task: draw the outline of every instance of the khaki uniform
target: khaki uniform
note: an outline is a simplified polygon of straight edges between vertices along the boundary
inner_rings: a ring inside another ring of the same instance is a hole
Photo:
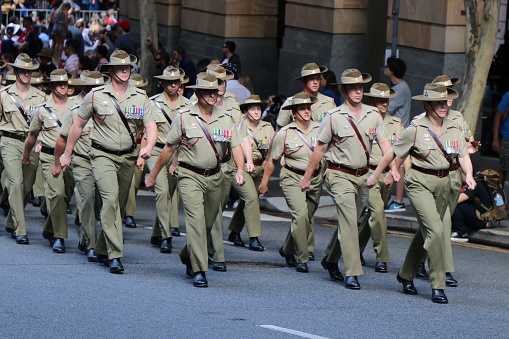
[[[94,89],[86,95],[84,101],[81,105],[78,115],[85,120],[94,119],[94,124],[90,136],[92,143],[92,148],[90,152],[93,174],[102,200],[101,217],[102,229],[98,237],[95,250],[98,254],[107,255],[109,259],[115,259],[123,256],[122,214],[123,216],[137,155],[136,151],[129,152],[133,146],[132,140],[111,100],[111,95],[118,100],[121,111],[125,116],[133,135],[145,124],[154,121],[152,107],[144,91],[133,86],[129,86],[122,99],[118,99],[112,85],[108,84]]]
[[[42,148],[40,155],[40,160],[43,172],[45,195],[47,201],[48,217],[44,224],[44,231],[48,233],[54,234],[54,237],[64,239],[68,237],[67,222],[65,185],[63,173],[57,177],[53,177],[51,170],[55,160],[54,155],[54,150],[64,116],[69,110],[73,103],[68,99],[63,110],[55,103],[52,95],[50,95],[48,101],[42,105],[38,106],[33,115],[29,131],[39,133],[39,138]],[[54,118],[48,110],[52,112],[57,119]]]
[[[285,126],[277,133],[273,141],[271,157],[275,160],[279,160],[283,155],[285,158],[285,165],[280,172],[280,183],[286,200],[292,215],[291,227],[281,251],[286,255],[291,255],[296,251],[298,263],[305,263],[309,262],[309,240],[314,232],[314,223],[313,216],[317,209],[322,191],[322,186],[323,176],[321,170],[318,175],[312,178],[310,187],[306,192],[302,192],[300,185],[300,181],[302,174],[294,172],[305,172],[313,151],[308,147],[297,133],[298,130],[304,136],[311,146],[315,147],[320,125],[311,120],[307,133],[299,129],[295,122]]]
[[[270,141],[274,136],[274,129],[270,123],[259,120],[256,130],[251,129],[248,119],[245,115],[239,128],[246,130],[251,146],[253,158],[253,162],[256,166],[254,171],[250,173],[244,170],[244,174],[247,182],[241,186],[234,185],[234,187],[239,194],[240,200],[229,225],[229,230],[240,234],[246,223],[248,231],[249,238],[258,237],[262,236],[261,226],[259,200],[259,186],[263,177],[263,169],[261,165],[265,159],[269,146]]]
[[[405,174],[405,183],[406,193],[415,210],[420,226],[415,235],[408,250],[404,263],[400,271],[400,275],[403,279],[412,280],[422,260],[427,254],[430,271],[430,281],[432,289],[445,289],[444,242],[444,230],[443,217],[449,205],[450,187],[450,175],[442,178],[431,174],[425,174],[413,168]],[[410,153],[412,165],[435,171],[449,169],[450,165],[429,132],[430,129],[435,132],[430,119],[426,116],[412,122],[401,135],[399,140],[393,146],[394,154],[404,160]],[[448,143],[456,144],[449,155],[453,158],[469,156],[464,135],[454,122],[446,118],[442,122],[441,132],[435,134],[447,150]]]
[[[156,178],[155,188],[156,196],[156,219],[153,228],[153,232],[152,236],[161,236],[163,239],[172,238],[170,227],[178,227],[178,203],[177,178],[169,173],[170,161],[160,172]],[[158,133],[157,142],[155,146],[151,157],[147,161],[147,165],[150,171],[154,168],[157,159],[166,143],[166,138],[170,129],[171,123],[180,110],[184,109],[190,105],[190,101],[186,98],[179,95],[174,108],[170,107],[165,98],[164,92],[151,98],[159,104],[165,111],[171,121],[168,121],[161,110],[154,104],[155,120],[158,127]]]
[[[346,276],[357,276],[363,274],[360,257],[357,221],[368,198],[368,190],[366,185],[367,173],[359,176],[332,169],[329,167],[325,173],[325,180],[336,206],[338,214],[338,222],[337,234],[332,237],[327,250],[328,254],[327,263],[337,263],[341,254],[340,248],[342,249],[344,265]],[[378,142],[387,137],[383,121],[379,113],[372,107],[363,104],[359,120],[357,120],[346,104],[342,105],[328,113],[320,125],[318,140],[330,145],[324,157],[331,164],[353,170],[367,168],[368,159],[357,135],[345,116],[349,116],[356,125],[369,152],[371,152],[372,143],[375,138]]]
[[[176,116],[165,142],[171,145],[179,145],[178,152],[179,165],[176,170],[179,189],[185,210],[187,237],[187,244],[179,254],[183,261],[190,258],[193,272],[208,271],[207,248],[207,229],[211,228],[219,210],[222,196],[221,188],[222,172],[211,174],[199,174],[187,167],[191,166],[197,170],[215,169],[219,166],[211,146],[197,120],[200,119],[212,138],[221,158],[226,154],[229,147],[235,147],[240,145],[242,141],[232,120],[220,109],[214,106],[210,122],[206,122],[202,117],[198,105],[193,105]],[[222,136],[231,134],[231,139]],[[222,134],[217,134],[218,130]]]
[[[81,225],[79,231],[79,239],[80,243],[90,249],[94,249],[97,238],[97,231],[96,198],[96,187],[90,157],[90,147],[91,143],[90,136],[93,126],[93,119],[90,119],[83,129],[81,135],[74,148],[72,157],[73,175],[78,193],[76,197]],[[66,115],[60,133],[62,136],[67,137],[74,122],[76,120],[80,105],[74,105]]]
[[[30,127],[8,95],[12,95],[29,116],[33,108],[46,100],[45,94],[31,86],[24,100],[20,95],[15,84],[7,87],[0,92],[0,102],[1,106],[0,117],[0,131],[4,132],[0,142],[0,149],[5,171],[7,175],[7,183],[9,194],[10,211],[6,221],[6,227],[16,230],[17,236],[26,235],[26,226],[24,214],[24,208],[33,185],[37,168],[39,161],[39,155],[32,151],[30,155],[31,163],[29,166],[22,166],[21,159],[24,149],[24,140]],[[7,136],[5,132],[17,135],[20,139]]]
[[[369,217],[363,219],[359,227],[359,237],[361,253],[363,252],[371,234],[373,242],[373,248],[375,252],[377,262],[389,262],[389,254],[387,242],[387,223],[385,213],[385,207],[390,197],[391,189],[384,184],[385,174],[380,176],[378,184],[373,187],[369,190],[368,201],[369,209],[370,213]],[[383,120],[389,140],[392,144],[396,142],[404,129],[400,119],[385,113]],[[369,175],[371,175],[382,159],[383,154],[375,139],[372,144],[374,144],[370,155],[370,170]]]
[[[312,105],[312,118],[314,122],[320,123],[323,119],[326,113],[336,107],[333,99],[320,93],[318,93],[317,97],[318,101]],[[277,123],[278,126],[285,126],[293,121],[292,110],[285,110],[281,109],[278,116]],[[290,104],[292,97],[288,97],[281,107],[285,106]]]

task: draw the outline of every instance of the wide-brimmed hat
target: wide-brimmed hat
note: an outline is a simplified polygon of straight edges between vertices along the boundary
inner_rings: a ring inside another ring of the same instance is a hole
[[[186,75],[184,75],[181,80],[181,85],[184,84],[185,84],[189,83],[189,79],[190,80],[188,76]]]
[[[16,81],[16,77],[13,71],[14,70],[9,70],[6,74],[2,79],[2,85],[4,85],[8,82],[6,81]]]
[[[295,78],[292,80],[297,80],[303,78],[307,76],[325,73],[328,69],[327,67],[323,66],[319,66],[315,63],[307,63],[302,67],[301,72],[301,76]]]
[[[155,76],[153,77],[158,79],[165,80],[170,80],[168,81],[177,80],[181,80],[182,82],[182,79],[185,75],[185,71],[181,68],[176,67],[172,66],[167,66],[163,71],[162,75]]]
[[[313,104],[317,102],[319,100],[315,97],[313,97],[308,94],[304,92],[300,92],[292,97],[287,99],[287,104],[282,107],[281,108],[281,109],[292,110],[298,106],[298,105],[305,104]]]
[[[262,110],[267,106],[268,102],[268,100],[261,100],[259,95],[251,95],[245,100],[243,104],[239,105],[240,106],[240,110],[243,111],[247,109],[249,105],[260,105],[262,108]]]
[[[79,78],[74,79],[74,78],[69,80],[69,85],[80,86],[100,86],[106,84],[110,82],[110,77],[99,72],[95,71],[83,70]]]
[[[140,74],[136,73],[133,73],[130,75],[129,84],[135,86],[139,88],[145,87],[148,83],[148,80],[142,77]]]
[[[448,87],[452,87],[460,83],[461,81],[461,79],[456,77],[454,78],[449,78],[449,76],[445,75],[440,75],[433,79],[434,80],[430,83],[442,85]]]
[[[221,88],[225,86],[225,81],[221,79],[219,79],[215,76],[211,74],[203,73],[199,73],[197,77],[196,83],[195,85],[187,86],[187,88],[204,89],[217,89]]]
[[[370,82],[372,79],[371,75],[367,73],[361,73],[359,70],[355,69],[347,69],[342,73],[341,77],[340,82],[336,83],[332,83],[331,85],[341,85],[358,84],[362,84]]]
[[[459,95],[457,91],[451,88],[442,85],[430,83],[425,85],[424,90],[422,95],[413,96],[412,99],[416,100],[425,101],[439,101],[452,99],[456,99]]]
[[[52,59],[54,56],[54,50],[51,48],[42,48],[40,52],[37,55],[37,56],[42,57],[44,57]]]
[[[137,63],[137,57],[122,50],[116,50],[112,52],[112,53],[109,60],[109,63],[104,64],[101,66],[124,66],[133,64]]]
[[[7,63],[5,61],[1,60],[0,61],[0,69],[2,69],[6,67]]]
[[[44,81],[44,77],[42,73],[38,72],[32,72],[32,74],[30,80],[30,84],[33,85],[38,85],[43,83]]]
[[[50,74],[49,80],[48,78],[46,81],[47,82],[68,82],[71,78],[72,80],[72,75],[64,70],[62,69],[54,69]]]
[[[205,72],[213,75],[220,79],[225,80],[225,81],[230,80],[234,78],[234,74],[232,71],[225,69],[222,65],[216,64],[209,64],[206,69]]]
[[[27,54],[23,53],[20,53],[16,58],[14,63],[7,63],[10,65],[16,68],[18,68],[28,70],[35,70],[39,68],[39,62],[31,58]]]
[[[369,92],[365,92],[364,95],[365,96],[385,99],[394,98],[397,94],[395,90],[391,89],[384,83],[374,83],[371,87]]]

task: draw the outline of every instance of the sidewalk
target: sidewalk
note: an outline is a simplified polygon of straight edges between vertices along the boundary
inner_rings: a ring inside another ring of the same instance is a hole
[[[481,230],[473,234],[469,238],[469,243],[474,243],[483,244],[505,248],[509,248],[509,221],[507,217],[506,219],[502,220],[499,226]],[[418,222],[412,207],[407,198],[404,198],[406,208],[406,212],[399,212],[387,213],[386,216],[389,230],[402,231],[413,233],[418,229]],[[269,194],[260,198],[260,206],[262,210],[281,213],[290,213],[279,185],[279,177],[272,177],[269,186]],[[331,197],[329,196],[324,187],[324,190],[321,198],[319,208],[315,214],[315,218],[337,225],[338,222],[336,208]],[[498,158],[495,164],[492,158],[482,159],[483,167],[490,168],[498,170]],[[506,193],[508,186],[506,181]]]

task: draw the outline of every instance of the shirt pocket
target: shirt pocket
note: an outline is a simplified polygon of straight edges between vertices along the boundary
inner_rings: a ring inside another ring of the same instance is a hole
[[[348,140],[355,136],[355,133],[352,128],[343,128],[345,129],[341,130],[333,136],[333,141],[337,143],[343,143]]]
[[[436,151],[439,150],[436,144],[424,143],[422,143],[414,147],[412,155],[413,156],[418,159],[424,159],[428,157],[431,153]]]
[[[288,141],[287,139],[285,146],[285,150],[284,154],[288,156],[297,152],[304,146],[304,144],[302,140],[294,140]]]
[[[47,131],[52,130],[60,126],[58,124],[53,118],[49,117],[45,117],[43,120],[43,130]]]
[[[13,115],[17,113],[21,115],[21,114],[16,106],[12,103],[8,103],[3,105],[3,120],[5,121],[9,121],[12,119]]]
[[[97,101],[99,102],[94,102],[93,109],[94,107],[94,118],[95,120],[100,122],[104,121],[106,117],[111,116],[115,114],[118,114],[112,104],[108,106],[108,102],[101,102]]]
[[[203,131],[196,129],[189,129],[191,130],[186,130],[184,134],[181,138],[182,143],[187,146],[194,146],[203,136]]]

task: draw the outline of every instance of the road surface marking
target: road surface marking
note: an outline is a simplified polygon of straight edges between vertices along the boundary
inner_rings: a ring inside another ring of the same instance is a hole
[[[261,213],[260,216],[261,221],[291,221],[291,218],[286,218],[270,215]],[[223,216],[225,217],[232,218],[232,217],[234,213],[233,211],[223,211]]]
[[[275,331],[286,333],[305,338],[314,339],[330,339],[325,337],[324,337],[304,332],[294,330],[276,326],[272,325],[256,325],[259,327]]]

